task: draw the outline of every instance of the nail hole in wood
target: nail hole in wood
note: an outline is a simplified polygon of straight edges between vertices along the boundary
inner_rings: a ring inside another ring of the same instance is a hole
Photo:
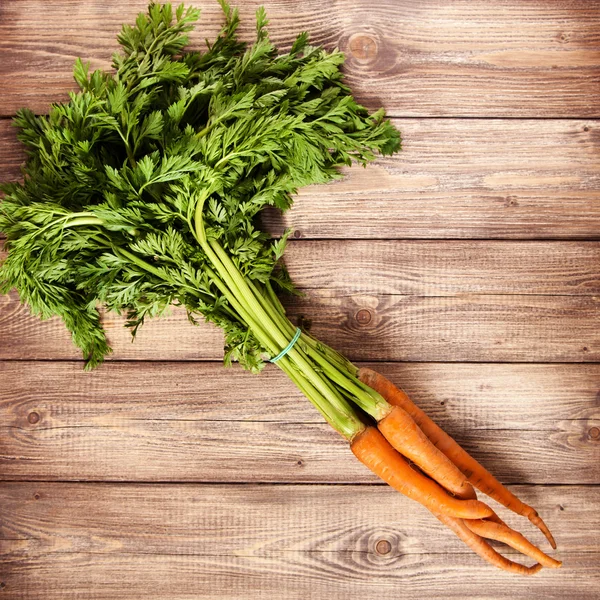
[[[34,499],[37,500],[41,499],[40,498],[40,494],[39,493],[35,493],[34,495]]]

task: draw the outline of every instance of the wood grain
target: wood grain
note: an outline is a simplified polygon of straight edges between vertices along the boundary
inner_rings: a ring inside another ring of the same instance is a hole
[[[3,594],[10,598],[60,600],[80,597],[118,600],[151,596],[175,598],[267,598],[304,599],[308,597],[349,598],[377,591],[378,599],[415,598],[425,589],[430,598],[512,598],[519,596],[594,598],[591,593],[600,581],[594,562],[599,542],[587,532],[600,526],[593,487],[513,487],[524,500],[535,504],[556,534],[564,567],[560,572],[544,570],[533,580],[511,576],[485,565],[421,507],[387,488],[352,486],[187,486],[2,483],[0,493],[4,510],[0,541],[4,549]],[[536,541],[540,538],[522,518],[509,519],[510,523],[523,529]],[[384,539],[389,545],[389,552],[381,555],[376,544]]]
[[[354,360],[435,361],[593,362],[600,360],[600,332],[597,327],[600,297],[557,296],[459,295],[451,297],[435,297],[345,294],[336,290],[309,290],[306,297],[288,302],[289,312],[296,321],[309,327],[310,332]]]
[[[600,185],[600,124],[593,121],[569,120],[525,120],[397,119],[394,123],[404,135],[404,150],[392,158],[380,159],[366,170],[356,167],[345,170],[346,179],[324,186],[314,186],[301,190],[294,207],[284,218],[272,211],[264,214],[264,225],[276,236],[289,226],[302,238],[515,238],[598,239],[600,228],[600,204],[598,200]],[[15,180],[20,177],[19,166],[24,156],[9,121],[0,119],[0,181]]]
[[[345,77],[356,96],[372,110],[384,105],[404,137],[404,152],[363,169],[346,169],[343,180],[302,190],[286,217],[266,211],[262,223],[275,237],[291,226],[299,239],[288,248],[287,260],[292,276],[308,297],[287,302],[293,318],[355,360],[365,360],[405,388],[412,398],[502,481],[541,512],[557,537],[563,570],[545,570],[532,579],[514,577],[486,566],[423,509],[380,483],[353,458],[347,447],[279,370],[270,366],[259,376],[221,366],[222,334],[212,326],[191,327],[181,310],[146,325],[133,345],[120,317],[102,315],[117,359],[87,374],[61,322],[31,317],[13,294],[0,298],[0,597],[12,600],[137,600],[141,598],[235,600],[314,600],[446,598],[591,600],[598,597],[600,446],[600,273],[600,105],[600,6],[594,0],[406,1],[240,0],[243,39],[254,37],[253,11],[265,3],[273,40],[285,50],[296,32],[307,29],[315,42],[346,52]],[[147,0],[17,0],[0,3],[0,117],[8,117],[23,105],[42,113],[73,90],[72,63],[80,55],[96,68],[108,68],[120,26],[146,8]],[[24,155],[8,118],[0,118],[0,182],[18,180]],[[217,3],[195,1],[204,11],[193,45],[214,37],[222,21]],[[542,537],[524,520],[508,515],[507,521],[540,543]],[[389,542],[389,553],[377,551],[381,540]]]
[[[600,330],[598,326],[599,298],[595,296],[459,295],[448,297],[427,297],[408,295],[351,294],[338,290],[309,289],[305,298],[285,300],[291,320],[302,325],[318,338],[342,352],[352,360],[405,361],[595,362],[600,360]],[[223,353],[222,335],[211,325],[191,326],[182,310],[173,309],[171,317],[153,320],[144,326],[133,344],[123,325],[125,319],[111,314],[103,317],[114,352],[109,358],[128,360],[177,360],[220,359]],[[20,304],[15,293],[0,297],[0,359],[75,359],[81,356],[61,321],[57,318],[41,321]]]
[[[0,471],[5,480],[89,480],[231,482],[298,482],[373,483],[378,480],[352,457],[345,442],[335,434],[284,376],[274,368],[259,376],[224,370],[220,365],[171,363],[111,364],[92,374],[79,372],[75,364],[0,363],[0,440]],[[381,370],[403,386],[435,420],[504,481],[535,483],[600,483],[600,445],[594,431],[600,424],[600,414],[597,401],[600,367],[596,365],[382,365]]]
[[[415,3],[404,0],[385,0],[375,4],[364,1],[325,2],[289,0],[282,2],[240,0],[244,39],[254,39],[253,14],[259,4],[264,4],[271,21],[271,38],[285,50],[300,30],[310,31],[313,41],[331,48],[338,46],[347,54],[346,72],[348,81],[360,101],[372,108],[384,105],[392,115],[424,116],[597,117],[600,113],[596,99],[600,90],[599,7],[593,0],[575,0],[561,4],[545,0],[525,4],[519,0],[449,3],[433,0]],[[0,46],[3,56],[0,73],[3,89],[2,114],[11,114],[22,105],[44,112],[50,102],[65,99],[67,90],[72,88],[71,67],[77,55],[91,62],[94,68],[108,68],[122,22],[132,23],[138,11],[146,9],[145,0],[123,3],[116,0],[60,1],[25,0],[2,3]],[[194,2],[203,9],[201,24],[191,39],[198,48],[205,37],[213,39],[223,19],[215,3]]]
[[[407,294],[432,297],[463,294],[534,295],[595,295],[600,293],[600,243],[592,242],[475,241],[341,240],[301,240],[289,242],[285,257],[285,262],[296,285],[303,290],[323,288],[334,291],[373,294]]]
[[[338,290],[344,293],[393,294],[435,297],[461,294],[496,295],[546,295],[579,296],[600,294],[600,242],[578,241],[417,240],[289,240],[285,255],[285,262],[296,286],[303,291],[314,289]],[[0,261],[7,255],[0,239]]]
[[[130,333],[124,326],[126,318],[112,313],[104,314],[102,320],[114,352],[109,358],[129,360],[206,360],[223,358],[223,336],[221,331],[214,326],[203,323],[196,328],[189,323],[184,309],[173,307],[168,315],[149,322],[139,329],[134,344]],[[32,316],[27,308],[19,302],[18,295],[14,292],[8,295],[0,296],[0,358],[22,359],[27,358],[44,359],[68,359],[81,358],[81,353],[73,344],[69,333],[59,318],[42,321],[36,316]]]
[[[600,210],[597,200],[600,180],[600,124],[588,121],[417,119],[398,119],[393,121],[403,134],[403,151],[391,158],[381,159],[366,169],[352,168],[345,170],[346,178],[325,186],[315,186],[302,189],[293,208],[283,217],[272,211],[264,217],[265,226],[276,235],[289,226],[305,238],[463,238],[536,239],[598,238]]]
[[[269,366],[259,375],[254,375],[236,366],[226,370],[221,363],[167,362],[113,362],[86,373],[79,362],[2,361],[0,365],[0,421],[4,426],[35,431],[29,420],[32,412],[40,419],[36,426],[72,427],[84,423],[112,424],[125,420],[206,421],[228,420],[233,421],[311,424],[324,422],[302,397],[288,378],[275,367]],[[494,429],[510,430],[547,431],[562,421],[586,421],[590,424],[600,418],[600,364],[400,363],[359,363],[371,366],[402,387],[418,405],[452,434],[465,436]]]

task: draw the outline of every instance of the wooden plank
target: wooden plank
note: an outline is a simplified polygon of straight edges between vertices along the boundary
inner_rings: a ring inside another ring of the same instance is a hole
[[[375,5],[364,0],[335,2],[289,0],[285,2],[240,1],[244,39],[254,39],[253,14],[258,4],[266,4],[272,39],[285,50],[297,32],[308,29],[314,42],[333,48],[338,45],[347,55],[346,75],[359,100],[372,108],[384,104],[392,115],[425,116],[596,117],[600,115],[596,100],[600,86],[600,65],[599,40],[600,10],[594,0],[575,0],[559,5],[549,0],[526,3],[518,0],[452,3],[430,0],[415,5],[407,0],[386,0]],[[11,114],[23,104],[37,111],[47,110],[48,103],[66,98],[66,91],[72,88],[71,67],[77,55],[91,61],[93,67],[108,68],[122,22],[132,23],[138,11],[146,9],[146,1],[89,0],[84,3],[61,0],[50,3],[39,0],[24,0],[3,5],[0,49],[3,54],[0,77],[4,84],[2,114]],[[213,39],[223,19],[216,4],[201,1],[203,12],[200,28],[192,37],[193,45],[200,46],[205,37]]]
[[[315,289],[308,292],[306,297],[288,301],[290,315],[309,329],[314,336],[333,346],[353,360],[432,361],[593,362],[600,360],[599,298],[595,296],[561,296],[459,295],[451,297],[419,297],[415,296],[343,294],[337,291]]]
[[[29,422],[30,414],[35,412],[39,420],[37,427],[72,427],[82,424],[109,424],[138,419],[158,421],[236,421],[310,424],[322,423],[322,419],[301,396],[289,379],[277,368],[269,366],[259,375],[253,375],[237,366],[227,369],[220,363],[167,362],[141,363],[116,361],[87,373],[79,362],[0,361],[0,423],[9,427],[34,430]],[[418,405],[452,434],[467,437],[474,432],[483,432],[497,428],[508,430],[546,431],[559,422],[584,421],[591,423],[600,418],[600,365],[596,364],[406,363],[359,363],[371,366],[402,387]]]
[[[314,335],[347,355],[351,360],[509,362],[596,362],[600,360],[599,296],[467,295],[447,297],[427,297],[403,295],[350,294],[335,290],[312,289],[304,298],[285,299],[293,323],[300,323]],[[209,325],[191,326],[182,310],[173,309],[171,317],[153,320],[144,326],[132,345],[128,333],[122,326],[125,319],[111,314],[103,316],[109,338],[115,350],[111,358],[127,360],[175,360],[218,359],[222,358],[222,337],[218,330]],[[19,303],[16,293],[0,297],[0,359],[76,359],[80,357],[61,321],[55,318],[42,322]]]
[[[423,508],[385,487],[345,486],[187,486],[2,483],[0,493],[4,509],[2,530],[4,595],[9,598],[59,600],[80,597],[117,600],[145,597],[178,598],[284,598],[288,599],[370,597],[390,599],[416,597],[426,589],[430,598],[594,598],[600,580],[597,563],[600,551],[597,537],[589,533],[599,528],[595,488],[518,486],[513,491],[537,506],[555,533],[564,565],[563,571],[544,570],[532,580],[508,575],[483,563]],[[509,522],[530,534],[534,529],[517,516]],[[389,543],[382,554],[382,541]]]
[[[123,326],[127,318],[111,313],[103,313],[102,321],[114,352],[110,357],[126,360],[202,360],[223,358],[223,336],[221,331],[214,326],[203,323],[196,328],[189,323],[184,309],[173,307],[169,315],[150,321],[140,328],[133,344],[130,332]],[[59,318],[42,321],[37,317],[31,315],[27,307],[20,303],[17,294],[14,292],[8,295],[0,296],[0,358],[23,359],[81,359],[81,352],[72,344],[71,337]]]
[[[324,186],[314,186],[302,189],[293,208],[283,218],[273,210],[264,216],[265,226],[276,235],[291,227],[303,238],[462,238],[535,239],[597,238],[600,220],[599,186],[600,178],[600,124],[588,121],[549,121],[431,119],[405,120],[394,120],[403,135],[403,151],[391,158],[381,159],[365,169],[355,168],[345,169],[346,178]]]
[[[597,238],[600,227],[600,160],[600,124],[591,121],[563,120],[558,121],[522,120],[401,119],[394,121],[404,135],[404,151],[392,158],[380,159],[366,169],[345,169],[346,179],[326,185],[302,189],[292,210],[283,218],[273,211],[265,213],[264,224],[276,236],[289,226],[302,238],[557,238]],[[18,180],[23,155],[9,121],[0,119],[0,180]]]
[[[600,294],[600,242],[577,241],[413,240],[290,240],[286,251],[285,261],[294,282],[301,291],[324,288],[345,293],[408,294],[430,297],[449,296],[458,294],[553,295],[567,295],[580,296]],[[0,261],[6,256],[0,239]]]
[[[375,294],[412,294],[422,296],[442,296],[460,294],[593,295],[600,293],[600,242],[561,242],[483,241],[331,240],[304,240],[289,243],[284,257],[295,285],[304,290],[323,288],[345,292]]]
[[[352,457],[345,442],[334,433],[280,371],[273,368],[258,376],[209,364],[153,363],[113,363],[91,374],[80,371],[76,364],[0,363],[0,472],[5,480],[80,480],[266,482],[301,482],[372,483],[378,480]],[[427,365],[381,365],[376,367],[403,386],[434,419],[505,482],[538,483],[600,483],[600,447],[597,434],[600,418],[597,399],[600,374],[599,365]]]

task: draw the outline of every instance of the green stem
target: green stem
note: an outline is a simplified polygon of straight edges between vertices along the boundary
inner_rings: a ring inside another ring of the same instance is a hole
[[[308,346],[304,352],[317,363],[334,383],[349,393],[352,401],[378,421],[390,413],[391,407],[384,398],[372,389],[370,393],[361,388],[360,383],[356,376],[337,366],[317,348]],[[279,309],[274,309],[272,312],[277,320],[279,327],[285,331],[288,337],[292,337],[295,329],[287,317]],[[247,280],[249,286],[253,287],[260,301],[266,307],[268,302],[251,280]]]
[[[354,365],[345,357],[338,352],[322,342],[315,339],[307,333],[302,331],[301,341],[307,344],[313,349],[322,353],[341,370],[349,373],[355,377],[358,373],[358,368]],[[266,293],[269,300],[281,317],[287,320],[287,316],[284,308],[269,282],[265,286]]]
[[[90,225],[103,225],[104,221],[97,217],[80,217],[71,220],[64,224],[62,228],[67,228],[72,227]]]
[[[356,414],[351,411],[341,411],[332,406],[328,399],[324,396],[302,372],[297,371],[292,362],[290,357],[286,356],[276,363],[297,386],[337,432],[350,441],[364,427]],[[207,269],[209,275],[215,284],[244,320],[264,348],[272,354],[277,352],[275,344],[261,325],[230,290],[212,269]]]
[[[204,227],[202,214],[205,197],[198,201],[195,217],[195,231],[198,241],[217,272],[211,276],[215,283],[226,297],[240,313],[254,332],[260,343],[273,355],[277,354],[289,341],[257,299],[241,274],[228,255],[215,240],[208,241]],[[319,393],[319,397],[308,396],[321,412],[325,411],[328,420],[341,434],[350,439],[365,427],[345,398],[319,374],[306,356],[298,348],[293,348],[288,353],[281,365],[282,369],[288,365],[288,361],[295,364],[306,381]],[[317,402],[322,398],[326,403]]]

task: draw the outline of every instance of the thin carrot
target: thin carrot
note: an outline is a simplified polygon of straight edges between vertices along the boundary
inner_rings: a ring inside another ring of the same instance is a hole
[[[518,532],[513,530],[504,523],[492,522],[487,519],[483,520],[464,520],[465,525],[472,531],[482,537],[499,541],[504,543],[539,562],[543,566],[553,568],[558,568],[562,565],[561,561],[555,560],[543,552]]]
[[[505,487],[477,461],[473,458],[451,437],[436,424],[419,408],[415,405],[405,393],[384,377],[371,369],[361,368],[359,372],[359,377],[361,381],[378,392],[392,405],[402,407],[413,419],[435,446],[439,448],[465,475],[474,486],[511,510],[520,515],[525,516],[544,533],[552,547],[556,550],[556,543],[546,524],[532,507],[524,503]]]
[[[467,525],[467,520],[459,519],[451,517],[445,514],[434,513],[439,520],[448,527],[477,554],[488,562],[497,567],[507,571],[523,575],[532,575],[538,572],[542,569],[542,565],[538,563],[530,567],[517,563],[506,558],[500,554],[485,540],[470,529]]]
[[[493,515],[493,510],[480,501],[471,499],[465,500],[452,497],[438,484],[421,473],[414,470],[405,459],[396,451],[376,428],[369,426],[355,436],[351,443],[352,451],[358,459],[383,480],[398,491],[422,504],[433,512],[446,514],[460,518],[480,519]]]
[[[378,429],[396,450],[412,461],[439,484],[458,497],[464,499],[476,499],[476,494],[473,488],[464,475],[449,458],[440,451],[427,437],[409,414],[399,406],[394,406],[389,414],[378,422]]]

